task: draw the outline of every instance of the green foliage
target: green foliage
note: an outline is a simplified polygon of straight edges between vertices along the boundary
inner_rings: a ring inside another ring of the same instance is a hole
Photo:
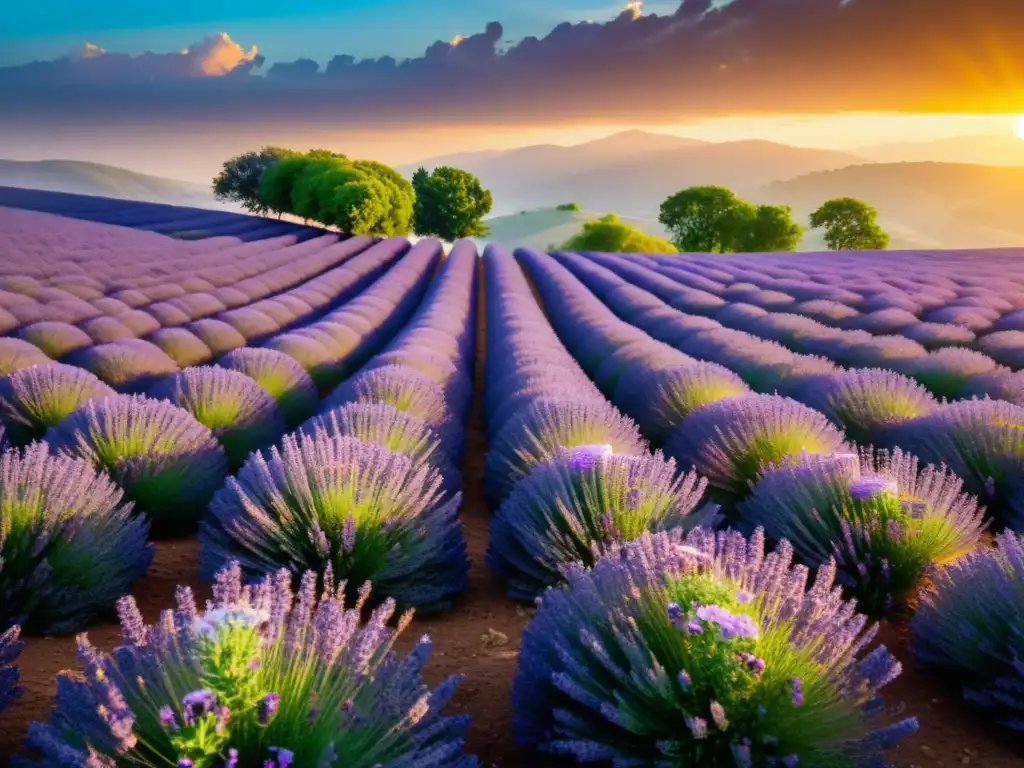
[[[889,245],[889,236],[877,223],[877,211],[869,205],[855,198],[843,197],[827,201],[810,215],[811,228],[825,227],[825,242],[831,250],[883,250]]]
[[[266,146],[260,150],[248,152],[232,158],[224,163],[222,171],[213,179],[213,191],[217,199],[239,203],[246,211],[259,215],[265,215],[270,209],[260,194],[261,179],[267,170],[294,153],[286,149],[278,147]]]
[[[664,239],[644,232],[624,223],[616,214],[608,214],[600,219],[584,223],[581,231],[564,243],[558,250],[575,251],[587,251],[613,253],[673,253],[677,252],[673,244]]]
[[[746,252],[794,251],[805,230],[791,218],[791,210],[788,206],[754,205],[738,197],[731,191],[723,187],[705,186],[685,189],[666,199],[660,209],[659,221],[668,228],[674,243],[680,251],[717,253]]]
[[[347,233],[386,236],[408,234],[414,199],[412,186],[399,174],[388,166],[372,161],[350,160],[344,155],[324,150],[314,150],[309,153],[287,157],[266,172],[260,185],[260,196],[269,210],[291,214],[329,226],[335,226]]]
[[[753,218],[746,222],[740,233],[739,252],[787,252],[795,250],[806,230],[791,218],[792,209],[788,206],[777,205],[760,205],[755,210]]]
[[[493,202],[491,192],[483,187],[479,179],[466,171],[442,165],[429,174],[420,167],[413,176],[412,185],[415,192],[415,202],[413,212],[413,228],[420,236],[434,236],[450,241],[473,236],[481,237],[488,235],[488,228],[481,220],[491,209]]]
[[[727,253],[736,251],[744,224],[756,218],[756,209],[726,188],[713,186],[689,187],[665,199],[660,208],[659,220],[669,231],[671,237],[680,252],[690,252]]]
[[[580,204],[577,202],[570,202],[556,206],[556,210],[561,211],[579,211],[582,209]]]

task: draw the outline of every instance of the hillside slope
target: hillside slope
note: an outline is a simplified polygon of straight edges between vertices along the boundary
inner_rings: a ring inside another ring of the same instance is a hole
[[[198,184],[143,174],[104,164],[66,160],[22,161],[0,160],[0,185],[61,192],[189,206],[222,208],[208,187]]]
[[[584,222],[600,218],[604,212],[587,211],[560,211],[553,208],[543,208],[486,219],[491,231],[488,237],[476,240],[482,244],[491,241],[514,247],[523,246],[545,251],[549,246],[561,244],[580,231]],[[651,234],[666,237],[665,229],[656,221],[623,217],[624,222]]]
[[[425,167],[451,162],[478,176],[495,197],[495,215],[513,214],[520,210],[553,206],[573,199],[590,210],[615,211],[621,215],[655,219],[662,199],[684,187],[699,184],[718,184],[732,187],[741,194],[776,180],[791,178],[815,171],[833,169],[863,162],[862,158],[843,152],[795,147],[764,141],[743,141],[712,143],[638,131],[630,131],[575,146],[538,145],[495,153],[472,153],[422,162]],[[401,168],[409,176],[420,163]]]
[[[880,223],[893,234],[892,247],[986,248],[1024,244],[1024,216],[1021,202],[1024,198],[1024,168],[928,162],[859,165],[832,171],[812,173],[793,179],[769,184],[750,196],[754,201],[792,205],[796,217],[803,222],[816,207],[829,198],[847,196],[861,198],[878,209]],[[803,247],[816,237],[811,232]]]

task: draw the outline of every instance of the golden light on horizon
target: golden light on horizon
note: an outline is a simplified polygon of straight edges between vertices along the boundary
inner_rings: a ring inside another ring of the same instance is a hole
[[[1024,139],[1024,113],[1019,115],[1015,116],[1013,124],[1013,130],[1015,135],[1019,138]]]

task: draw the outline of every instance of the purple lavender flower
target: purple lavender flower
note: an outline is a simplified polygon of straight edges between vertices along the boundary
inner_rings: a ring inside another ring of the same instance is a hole
[[[680,670],[677,676],[678,681],[684,690],[688,689],[692,684],[692,680],[689,674],[684,670]]]
[[[179,730],[177,723],[176,717],[173,710],[170,706],[164,705],[159,709],[159,719],[162,726],[166,729],[171,731],[175,731]]]
[[[977,546],[985,530],[984,514],[976,499],[963,493],[963,482],[949,470],[932,466],[923,468],[913,455],[899,451],[864,451],[858,463],[838,462],[827,456],[805,456],[796,464],[772,468],[766,471],[737,510],[742,523],[749,527],[763,526],[772,539],[790,541],[798,558],[812,568],[834,561],[848,594],[856,598],[861,611],[880,616],[901,605],[911,596],[931,563],[945,564]]]
[[[805,702],[803,692],[802,682],[800,678],[796,677],[792,677],[790,681],[792,692],[792,706],[799,707],[803,706]]]
[[[225,768],[238,768],[239,755],[238,750],[234,748],[230,748],[228,751],[228,758],[225,764]]]
[[[279,704],[279,695],[273,691],[264,695],[260,703],[259,718],[261,725],[267,726],[276,714]]]
[[[1008,692],[1024,687],[1024,674],[1019,639],[1024,633],[1024,536],[1007,530],[998,537],[994,548],[982,547],[935,574],[933,586],[921,596],[920,605],[911,623],[911,647],[919,664],[941,674],[949,673],[964,681],[963,697],[999,725],[1019,732],[1024,730],[1024,701]]]
[[[191,414],[201,423],[208,427],[224,448],[231,469],[238,468],[251,453],[277,441],[286,430],[284,417],[275,400],[263,387],[243,373],[211,366],[199,366],[185,369],[175,376],[167,378],[148,392],[149,397],[159,400],[166,400]]]
[[[187,412],[169,403],[136,396],[109,397],[88,402],[46,433],[46,442],[55,450],[83,458],[108,471],[135,506],[135,513],[149,516],[155,532],[165,534],[187,530],[192,527],[216,489],[222,485],[227,472],[224,452],[208,428],[198,422]]]
[[[243,374],[255,381],[274,397],[289,426],[296,427],[315,412],[319,399],[316,387],[311,377],[294,359],[279,351],[265,348],[242,347],[229,352],[216,363],[220,366]]]
[[[576,461],[568,450],[535,468],[529,476],[520,481],[492,519],[486,564],[508,584],[509,595],[519,599],[532,599],[562,580],[562,570],[568,563],[592,564],[613,543],[648,531],[715,523],[716,507],[700,507],[706,483],[693,473],[679,474],[673,461],[667,461],[659,454],[651,456],[610,456],[595,463]],[[626,497],[633,492],[637,500],[631,507]]]
[[[743,497],[764,467],[787,461],[804,453],[813,454],[831,453],[844,448],[843,435],[822,415],[793,400],[777,396],[749,395],[717,401],[698,409],[680,425],[666,444],[666,454],[675,459],[680,466],[691,466],[715,488],[734,497]]]
[[[41,437],[47,429],[55,425],[88,401],[117,394],[113,390],[88,371],[59,363],[51,363],[22,369],[0,379],[0,415],[9,441],[21,445]]]
[[[0,497],[6,506],[0,513],[0,626],[21,625],[36,631],[60,633],[79,629],[98,614],[109,610],[135,579],[145,574],[153,557],[153,546],[148,541],[149,521],[132,515],[132,504],[122,504],[123,493],[105,473],[98,473],[88,461],[51,454],[47,445],[38,441],[20,452],[12,448],[0,454]]]
[[[749,541],[733,530],[716,534],[700,527],[688,534],[678,531],[652,533],[616,547],[590,569],[575,565],[566,570],[567,585],[546,592],[530,625],[524,631],[513,690],[517,742],[584,760],[595,754],[607,761],[635,762],[671,743],[674,760],[697,763],[703,757],[716,756],[729,761],[735,741],[726,727],[730,706],[727,692],[711,696],[705,685],[686,688],[685,682],[703,680],[704,654],[688,660],[684,678],[675,653],[662,656],[664,632],[672,626],[666,609],[671,591],[685,584],[708,584],[721,580],[721,590],[755,589],[759,635],[770,633],[800,653],[812,654],[816,668],[829,671],[812,683],[825,689],[830,707],[839,707],[851,716],[832,721],[826,732],[796,727],[784,734],[787,752],[813,751],[843,742],[853,764],[879,762],[893,742],[883,720],[888,710],[878,706],[878,690],[898,674],[900,665],[882,648],[869,648],[875,632],[833,591],[834,566],[822,566],[811,585],[806,569],[791,565],[793,551],[785,545],[766,555],[760,530]],[[764,756],[783,756],[760,737],[776,735],[778,720],[767,714],[749,736]],[[677,712],[688,726],[684,735],[647,712]],[[817,697],[805,704],[806,711],[787,716],[816,722]],[[720,641],[705,634],[686,641],[703,650]],[[770,676],[750,676],[753,686],[779,684]],[[694,609],[717,607],[699,593],[686,599],[703,603]],[[900,734],[915,730],[917,721],[904,722]],[[720,704],[721,709],[692,710],[695,697],[702,708]],[[727,649],[726,663],[739,663]],[[608,651],[629,648],[628,654]],[[710,711],[709,721],[698,715]]]
[[[889,496],[897,496],[899,492],[896,481],[884,475],[875,474],[873,475],[864,475],[852,481],[848,486],[849,492],[852,498],[859,501],[870,501],[877,498],[883,498]]]
[[[235,562],[219,576],[206,612],[199,614],[189,590],[179,590],[177,610],[166,612],[156,626],[134,627],[137,610],[131,597],[122,598],[119,611],[132,628],[124,627],[125,644],[108,656],[92,647],[82,635],[78,646],[85,674],[63,673],[58,679],[57,701],[49,722],[32,724],[26,744],[37,756],[26,759],[25,764],[51,768],[67,764],[69,755],[81,755],[82,764],[111,765],[125,761],[191,764],[199,755],[190,753],[187,740],[178,743],[166,735],[175,713],[162,707],[158,719],[135,718],[134,712],[147,712],[153,700],[181,701],[186,727],[207,718],[227,765],[238,765],[241,755],[266,753],[263,729],[235,728],[265,714],[267,703],[273,708],[299,707],[286,713],[290,723],[310,711],[314,696],[298,701],[293,694],[309,689],[307,674],[319,683],[317,697],[343,691],[369,702],[362,725],[338,712],[336,717],[323,716],[305,724],[307,739],[271,750],[271,768],[324,764],[323,745],[351,737],[350,730],[372,727],[378,736],[361,746],[360,760],[369,766],[397,761],[419,768],[477,768],[475,759],[464,754],[462,741],[469,719],[442,714],[459,680],[453,677],[432,690],[424,685],[420,674],[429,656],[429,641],[424,637],[405,658],[394,650],[395,639],[412,618],[408,615],[394,622],[395,604],[389,599],[362,619],[370,589],[362,589],[359,601],[350,605],[328,585],[316,600],[317,573],[304,573],[297,593],[291,589],[292,574],[284,569],[265,581],[243,585],[241,568]],[[286,663],[265,663],[260,669],[261,683],[293,692],[287,701],[268,694],[252,701],[249,687],[238,688],[228,679],[213,676],[200,683],[204,655],[214,650],[207,636],[193,634],[195,620],[218,624],[211,611],[224,616],[269,616],[249,638],[234,633],[232,642],[215,647],[225,663],[232,663],[230,654],[257,652]],[[232,712],[218,702],[232,700]],[[155,725],[162,733],[148,732]]]
[[[312,436],[299,433],[285,438],[280,446],[252,456],[239,473],[214,497],[200,529],[201,575],[209,580],[225,562],[238,557],[249,574],[271,574],[282,568],[307,567],[323,574],[329,565],[337,579],[345,579],[352,573],[374,577],[377,591],[424,611],[448,606],[452,597],[467,586],[468,568],[458,511],[462,497],[443,498],[439,473],[426,466],[416,466],[408,457],[356,439],[319,432]],[[346,553],[345,520],[350,514],[365,545]],[[354,592],[361,584],[348,585]]]
[[[698,607],[696,614],[702,621],[719,625],[719,637],[723,640],[730,640],[736,638],[756,639],[758,635],[758,627],[750,617],[744,614],[735,614],[725,608],[715,605],[708,605]]]

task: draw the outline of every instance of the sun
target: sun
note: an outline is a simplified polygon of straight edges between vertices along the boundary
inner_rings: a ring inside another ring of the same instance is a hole
[[[1013,123],[1013,133],[1019,138],[1024,139],[1024,113],[1019,115],[1015,116]]]

